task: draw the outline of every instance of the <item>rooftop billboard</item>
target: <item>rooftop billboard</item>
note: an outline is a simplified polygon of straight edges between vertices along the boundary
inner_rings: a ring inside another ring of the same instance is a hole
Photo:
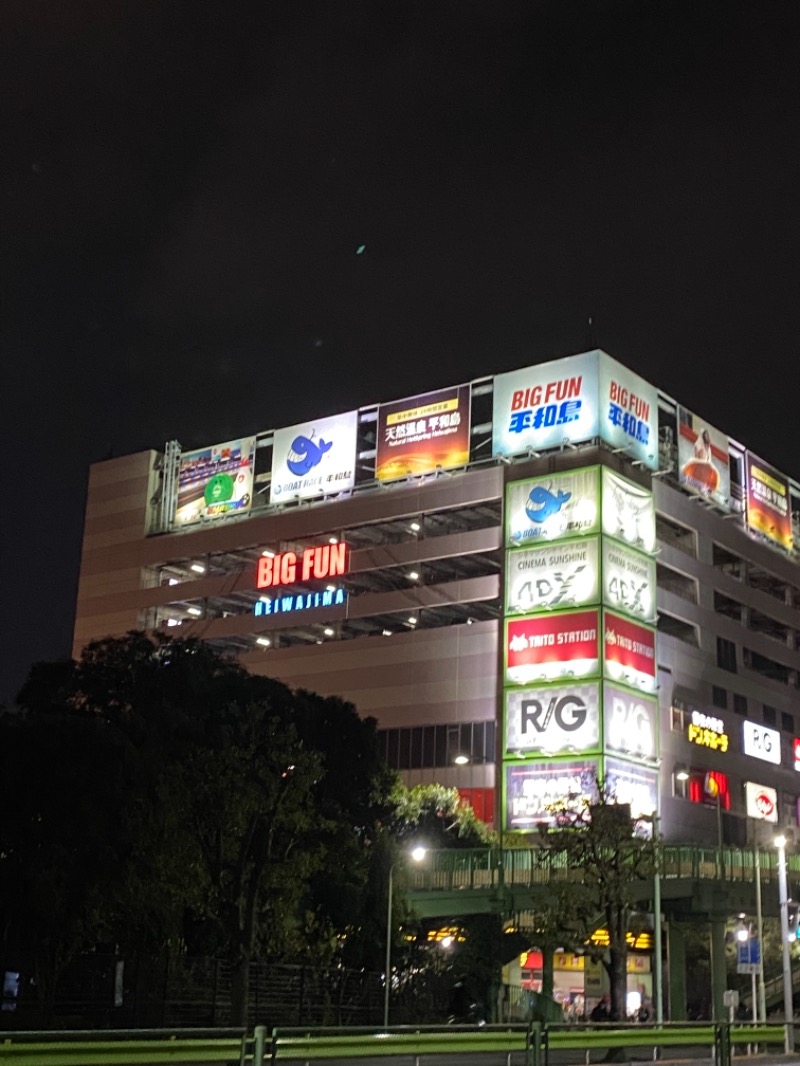
[[[275,503],[338,493],[354,487],[358,414],[356,410],[345,413],[311,421],[275,431],[274,438],[270,500]]]
[[[791,550],[793,546],[792,518],[788,480],[774,468],[748,451],[745,455],[747,524],[749,528],[761,534],[787,550]]]
[[[707,498],[726,510],[730,510],[730,466],[728,437],[683,407],[678,408],[678,475],[680,483],[689,490]]]
[[[244,513],[250,510],[252,503],[256,437],[247,437],[183,453],[180,457],[177,500],[173,525],[179,526],[203,519],[215,519],[234,512]]]
[[[449,469],[466,465],[470,458],[470,389],[468,385],[441,390],[386,404],[381,404],[378,414],[375,476],[381,481],[436,472],[436,468]]]

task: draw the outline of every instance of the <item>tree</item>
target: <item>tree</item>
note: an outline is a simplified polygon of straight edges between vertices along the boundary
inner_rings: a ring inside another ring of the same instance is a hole
[[[363,907],[357,891],[369,881],[374,848],[394,778],[380,762],[374,719],[360,720],[352,704],[295,691],[272,679],[252,676],[199,641],[131,633],[125,637],[90,643],[77,663],[37,666],[19,696],[29,729],[90,738],[79,765],[90,778],[100,757],[107,772],[72,832],[94,840],[91,823],[95,816],[106,834],[114,860],[101,870],[89,865],[81,913],[89,914],[74,942],[88,948],[102,936],[125,950],[187,948],[225,954],[233,965],[235,1021],[243,1022],[247,1008],[249,963],[256,957],[296,958],[323,929],[333,942],[345,927],[360,932]],[[35,794],[40,771],[29,750],[24,761]],[[41,833],[51,841],[58,829],[55,818],[46,818]],[[89,902],[97,896],[101,910],[90,913]],[[20,929],[18,913],[9,918]]]
[[[652,819],[632,818],[629,805],[617,803],[613,790],[605,781],[597,780],[593,799],[576,805],[568,800],[553,806],[556,828],[542,831],[541,861],[550,864],[563,852],[568,870],[579,872],[579,877],[565,882],[560,904],[564,909],[564,937],[569,942],[580,943],[588,955],[602,962],[609,976],[611,1000],[610,1019],[618,1021],[626,1019],[627,969],[627,934],[636,911],[636,883],[653,878],[656,861],[656,843],[652,837]],[[593,945],[590,939],[599,922],[605,926],[609,939],[607,951]]]

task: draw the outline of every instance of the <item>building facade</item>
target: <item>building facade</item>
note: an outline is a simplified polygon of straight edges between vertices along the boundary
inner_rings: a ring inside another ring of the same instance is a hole
[[[528,832],[547,820],[554,799],[581,798],[599,773],[637,813],[658,813],[666,840],[742,844],[759,839],[774,825],[797,831],[800,790],[800,526],[800,485],[602,352],[594,351],[189,452],[177,444],[95,464],[90,470],[74,640],[75,656],[91,640],[139,629],[202,638],[257,673],[348,700],[378,721],[388,761],[409,782],[455,785],[480,816],[505,832]]]

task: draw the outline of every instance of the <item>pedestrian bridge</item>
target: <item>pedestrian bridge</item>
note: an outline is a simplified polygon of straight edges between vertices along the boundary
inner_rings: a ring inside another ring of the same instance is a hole
[[[579,881],[583,875],[580,866],[570,865],[568,853],[543,847],[522,848],[445,849],[428,851],[421,863],[401,860],[407,893],[416,913],[423,917],[488,912],[511,915],[533,909],[554,883]],[[663,911],[696,915],[721,915],[736,910],[754,911],[756,881],[759,876],[763,891],[763,914],[770,916],[778,915],[778,856],[774,850],[762,850],[757,854],[754,849],[661,844],[657,863]],[[643,901],[653,899],[653,877],[634,884],[635,897]],[[800,855],[788,855],[787,864],[789,880],[800,884]]]

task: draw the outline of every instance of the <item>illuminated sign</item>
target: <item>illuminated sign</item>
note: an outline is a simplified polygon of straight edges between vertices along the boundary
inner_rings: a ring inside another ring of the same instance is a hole
[[[571,677],[580,678],[595,675],[599,668],[599,619],[597,610],[550,614],[507,620],[506,625],[506,678],[509,683],[520,684]]]
[[[624,478],[604,467],[602,471],[602,531],[648,553],[654,553],[656,546],[656,532],[655,511],[652,493],[647,489]]]
[[[603,694],[605,745],[607,750],[645,760],[654,760],[657,755],[658,729],[658,705],[655,699],[606,683]]]
[[[613,449],[623,449],[627,455],[653,470],[658,469],[658,397],[656,389],[639,376],[623,366],[602,351],[599,355],[599,434]]]
[[[603,611],[604,637],[604,674],[611,679],[648,692],[655,692],[657,687],[656,675],[655,630],[638,624],[609,611]]]
[[[607,605],[643,621],[652,621],[656,613],[656,564],[652,558],[610,539],[603,538],[602,560],[603,602]]]
[[[598,435],[598,351],[593,351],[495,376],[493,395],[493,454],[518,455],[529,449],[538,451],[561,446],[565,442],[587,441]]]
[[[264,596],[258,599],[253,607],[255,616],[273,615],[279,613],[293,612],[318,607],[341,606],[347,601],[347,593],[342,587],[312,593],[290,593],[286,595],[271,597]]]
[[[793,748],[794,770],[800,772],[800,738],[793,738]]]
[[[775,824],[778,820],[778,805],[777,790],[751,782],[745,782],[745,792],[746,812],[747,816]]]
[[[691,715],[691,720],[687,728],[687,739],[694,744],[714,750],[726,752],[729,746],[729,738],[725,730],[722,719],[707,715],[693,708]]]
[[[178,489],[174,525],[182,525],[202,519],[217,518],[232,513],[243,513],[250,510],[252,502],[256,437],[248,437],[180,454]]]
[[[689,772],[688,798],[692,803],[717,806],[725,810],[731,810],[731,800],[729,783],[727,775],[718,771],[693,770]]]
[[[272,556],[260,556],[257,564],[256,581],[257,588],[266,588],[289,585],[293,583],[332,578],[346,573],[348,560],[346,543],[341,542],[336,544],[319,545],[306,548],[300,554],[290,551]]]
[[[506,827],[510,829],[532,829],[540,825],[551,826],[556,824],[556,808],[580,811],[597,798],[598,760],[587,760],[559,763],[552,760],[538,763],[505,764],[505,803]]]
[[[580,540],[506,552],[506,614],[529,613],[537,610],[582,606],[599,602],[598,538],[585,538]]]
[[[553,474],[511,483],[506,489],[506,545],[512,547],[529,543],[554,540],[599,532],[599,467]]]
[[[596,683],[535,687],[506,690],[505,746],[507,753],[522,756],[533,754],[556,754],[597,750],[600,740],[599,687]]]
[[[441,390],[379,406],[375,475],[380,481],[435,472],[437,468],[448,469],[468,464],[470,456],[470,386],[463,386]]]
[[[274,432],[270,500],[275,503],[338,493],[354,487],[358,413],[353,411],[347,413],[300,424]]]
[[[746,479],[746,507],[748,527],[790,551],[793,545],[792,520],[788,480],[781,474],[748,451],[745,457]]]
[[[656,770],[651,770],[625,763],[615,759],[605,759],[605,779],[608,789],[617,804],[630,804],[632,818],[637,819],[651,816],[656,812],[658,791],[658,774]]]
[[[743,724],[743,750],[746,755],[752,756],[776,765],[781,765],[781,738],[779,732],[757,723],[746,720]]]
[[[678,475],[680,483],[689,490],[712,500],[722,508],[730,511],[730,478],[728,437],[680,406],[678,412]]]

